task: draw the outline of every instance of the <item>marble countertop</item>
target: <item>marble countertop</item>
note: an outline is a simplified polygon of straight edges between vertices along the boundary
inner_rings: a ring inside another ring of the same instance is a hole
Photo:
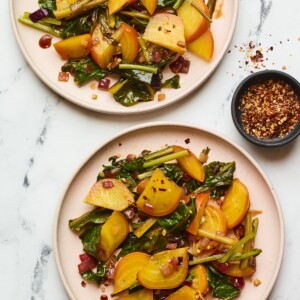
[[[206,83],[183,101],[158,111],[140,115],[122,116],[107,115],[90,111],[76,106],[58,96],[42,83],[27,64],[16,42],[9,18],[8,1],[2,1],[0,13],[0,27],[2,31],[2,40],[0,50],[1,64],[0,79],[0,171],[1,184],[0,193],[1,204],[0,215],[0,270],[4,277],[0,280],[1,299],[68,299],[67,295],[60,280],[56,267],[53,251],[52,238],[54,216],[62,193],[77,168],[88,155],[108,138],[122,130],[144,122],[159,121],[185,122],[217,131],[237,143],[253,156],[265,172],[275,189],[281,205],[285,227],[285,242],[283,262],[277,281],[268,299],[275,300],[294,300],[300,297],[300,270],[297,262],[300,245],[300,230],[298,224],[300,208],[300,198],[297,187],[300,179],[300,138],[286,146],[274,149],[259,148],[246,142],[239,134],[233,124],[230,111],[231,99],[234,90],[240,81],[251,72],[251,66],[245,64],[245,47],[251,41],[260,48],[266,59],[258,68],[283,70],[300,80],[300,2],[296,0],[283,1],[267,0],[240,0],[237,27],[227,53],[218,68]]]

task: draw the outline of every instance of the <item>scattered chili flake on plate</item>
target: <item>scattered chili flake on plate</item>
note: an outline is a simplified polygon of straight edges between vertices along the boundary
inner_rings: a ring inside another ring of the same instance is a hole
[[[241,118],[244,129],[247,133],[261,139],[270,139],[284,136],[293,130],[298,123],[300,108],[299,99],[292,87],[281,79],[270,79],[263,81],[259,81],[249,86],[242,96],[239,108],[241,111]]]

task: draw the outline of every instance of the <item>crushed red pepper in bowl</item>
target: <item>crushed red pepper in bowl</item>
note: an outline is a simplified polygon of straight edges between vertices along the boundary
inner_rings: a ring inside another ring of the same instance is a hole
[[[273,147],[283,145],[295,139],[300,134],[300,84],[295,78],[281,71],[269,70],[257,72],[244,79],[237,88],[233,96],[232,105],[232,115],[234,123],[239,132],[249,141],[260,146]]]

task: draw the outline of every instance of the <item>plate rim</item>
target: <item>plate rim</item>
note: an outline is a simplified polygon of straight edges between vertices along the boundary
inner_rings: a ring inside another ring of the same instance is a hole
[[[34,62],[30,57],[25,48],[21,40],[17,27],[18,20],[14,18],[14,0],[9,0],[9,12],[10,20],[17,43],[22,54],[28,64],[33,71],[36,77],[40,79],[51,91],[74,105],[81,107],[88,110],[94,111],[98,113],[102,113],[114,115],[134,115],[142,113],[148,113],[159,110],[172,105],[183,99],[202,86],[211,76],[216,70],[220,64],[232,40],[238,18],[239,0],[232,0],[233,12],[234,19],[231,22],[227,37],[222,48],[216,60],[212,63],[211,67],[199,82],[186,91],[181,97],[178,97],[171,101],[162,101],[150,107],[140,107],[138,104],[130,108],[126,107],[120,105],[120,108],[112,109],[106,109],[100,106],[95,105],[93,102],[83,102],[81,99],[73,98],[71,94],[65,93],[60,89],[51,83],[43,73],[39,71]]]
[[[127,134],[129,134],[139,130],[162,126],[186,128],[204,132],[220,139],[228,143],[242,153],[253,165],[264,179],[273,197],[278,215],[279,227],[280,245],[278,253],[279,261],[273,274],[270,280],[271,283],[265,291],[265,297],[269,296],[278,278],[279,272],[282,265],[285,241],[284,220],[280,202],[274,187],[265,172],[255,159],[248,152],[235,142],[228,137],[215,130],[213,130],[203,126],[198,126],[194,124],[179,122],[152,121],[130,127],[117,133],[100,143],[88,154],[85,157],[72,174],[69,179],[62,193],[58,203],[54,217],[54,221],[52,233],[53,249],[56,267],[58,271],[63,286],[71,300],[76,300],[76,299],[69,286],[65,277],[61,264],[58,247],[58,226],[61,209],[66,195],[73,181],[87,162],[99,151],[108,144],[117,139]]]

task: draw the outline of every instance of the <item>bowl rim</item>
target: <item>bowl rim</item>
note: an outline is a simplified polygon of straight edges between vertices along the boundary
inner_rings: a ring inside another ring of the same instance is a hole
[[[300,82],[295,78],[289,74],[285,72],[277,70],[271,70],[267,69],[269,70],[258,71],[249,75],[242,80],[236,88],[234,93],[232,97],[231,108],[231,113],[234,124],[239,133],[248,141],[256,145],[264,147],[276,147],[285,145],[289,143],[298,137],[300,133],[300,113],[298,119],[298,123],[293,130],[283,137],[279,137],[272,139],[260,139],[245,132],[240,117],[241,114],[238,107],[239,105],[241,94],[253,83],[260,79],[277,78],[282,79],[292,86],[292,87],[298,96],[299,104],[300,102]]]

